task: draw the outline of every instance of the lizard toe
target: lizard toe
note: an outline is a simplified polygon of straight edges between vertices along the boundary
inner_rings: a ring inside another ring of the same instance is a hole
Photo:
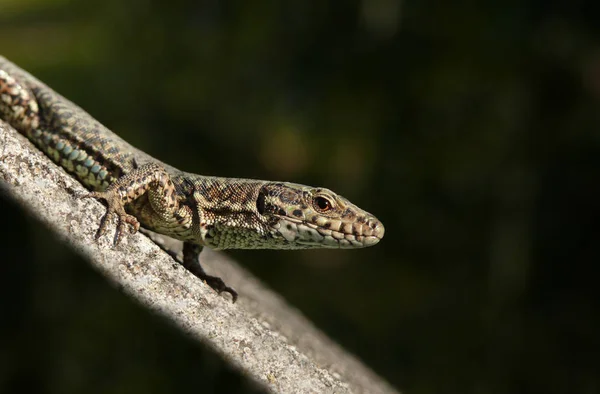
[[[102,192],[91,192],[79,197],[82,198],[92,198],[105,201],[107,206],[107,210],[101,221],[95,236],[96,240],[106,233],[108,226],[108,220],[113,214],[117,215],[118,221],[117,227],[114,238],[113,245],[117,246],[123,238],[129,224],[130,232],[132,235],[139,230],[140,224],[138,220],[133,216],[126,213],[121,200],[114,191],[110,189]]]

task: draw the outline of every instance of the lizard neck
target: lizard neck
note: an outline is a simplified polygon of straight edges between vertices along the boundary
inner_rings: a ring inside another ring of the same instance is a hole
[[[269,233],[268,219],[258,212],[257,204],[261,189],[268,182],[257,180],[201,176],[192,174],[185,174],[175,178],[176,187],[180,188],[181,194],[187,198],[183,203],[189,206],[194,212],[194,230],[202,244],[217,249],[239,248],[248,249],[259,248]]]

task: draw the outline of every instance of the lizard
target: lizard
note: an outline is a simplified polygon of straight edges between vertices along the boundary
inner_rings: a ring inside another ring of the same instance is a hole
[[[235,303],[238,293],[218,277],[206,274],[200,263],[199,255],[203,247],[222,249],[299,249],[322,248],[361,248],[377,244],[384,237],[385,227],[377,218],[329,189],[286,182],[199,175],[178,170],[139,150],[108,129],[82,109],[4,57],[0,56],[0,118],[24,135],[36,146],[90,191],[79,198],[93,198],[104,202],[107,208],[95,236],[97,240],[107,232],[109,219],[116,215],[117,223],[112,245],[117,246],[127,231],[134,233],[141,227],[183,241],[183,266],[219,293],[224,291],[230,293]]]

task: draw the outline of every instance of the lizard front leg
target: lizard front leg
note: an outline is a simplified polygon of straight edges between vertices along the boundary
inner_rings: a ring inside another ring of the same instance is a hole
[[[147,164],[136,169],[112,183],[105,191],[90,193],[81,197],[86,198],[90,197],[104,200],[108,206],[107,211],[96,234],[97,239],[106,232],[108,219],[113,214],[118,216],[118,223],[114,243],[118,245],[126,230],[127,224],[130,224],[134,233],[138,230],[140,225],[138,219],[125,211],[125,205],[131,203],[135,204],[147,193],[147,201],[137,207],[137,213],[144,224],[148,224],[151,229],[180,238],[186,238],[186,234],[192,233],[193,215],[190,207],[179,202],[176,196],[176,189],[167,172],[159,164]],[[237,292],[225,284],[221,278],[206,274],[199,261],[199,256],[202,246],[188,242],[184,242],[183,253],[183,266],[219,293],[224,291],[231,293],[234,303],[237,299]]]
[[[106,190],[92,192],[81,197],[84,198],[93,198],[104,200],[107,204],[107,211],[102,220],[96,235],[96,240],[106,232],[108,219],[114,214],[118,219],[117,229],[114,240],[115,246],[119,243],[125,233],[127,224],[131,225],[133,234],[139,229],[139,221],[135,216],[128,214],[125,210],[126,205],[135,201],[147,193],[148,203],[141,211],[146,221],[168,224],[183,219],[187,219],[182,221],[184,226],[188,221],[191,228],[191,212],[186,212],[185,208],[181,206],[177,200],[175,187],[166,171],[161,166],[152,163],[137,168],[113,182]]]

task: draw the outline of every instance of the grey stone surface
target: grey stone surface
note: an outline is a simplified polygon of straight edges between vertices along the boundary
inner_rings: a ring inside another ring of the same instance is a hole
[[[87,191],[76,181],[49,160],[23,137],[5,123],[0,120],[0,182],[2,192],[12,197],[41,222],[55,231],[59,238],[85,257],[110,280],[145,306],[169,319],[193,337],[211,346],[230,363],[272,392],[291,393],[396,393],[394,389],[359,361],[328,338],[303,316],[224,254],[208,250],[202,253],[201,258],[208,272],[220,276],[240,293],[239,301],[233,305],[228,295],[220,296],[180,266],[145,235],[139,233],[126,237],[118,247],[112,247],[112,236],[105,236],[95,243],[94,235],[105,209],[101,203],[91,199],[77,199]]]

